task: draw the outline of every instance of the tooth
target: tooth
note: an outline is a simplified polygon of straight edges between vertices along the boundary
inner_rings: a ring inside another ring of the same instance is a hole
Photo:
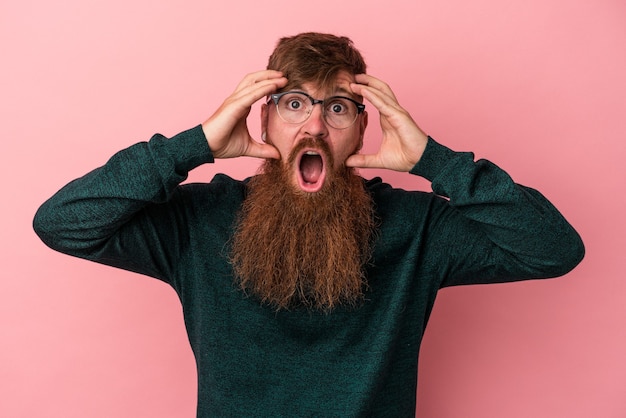
[[[308,155],[319,155],[319,154],[313,151],[306,151],[305,154]]]

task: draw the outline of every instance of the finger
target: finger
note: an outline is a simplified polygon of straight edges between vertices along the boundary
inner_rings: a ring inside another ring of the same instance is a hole
[[[282,72],[274,70],[262,70],[247,74],[238,85],[236,91],[247,86],[252,85],[258,82],[268,80],[277,79],[283,76]]]
[[[352,83],[350,86],[354,93],[362,96],[376,107],[380,112],[386,105],[390,109],[400,109],[400,106],[395,96],[389,87],[383,82],[368,75],[361,74],[356,76],[356,79],[363,83]]]
[[[390,116],[395,111],[399,110],[400,106],[394,96],[390,96],[381,91],[371,87],[359,84],[353,86],[353,91],[357,94],[359,94],[372,104],[377,109],[381,115]]]
[[[398,100],[397,99],[393,91],[388,84],[377,78],[367,74],[359,74],[355,76],[355,81],[359,84],[368,86],[373,89],[378,90],[382,92],[386,95],[390,97],[394,100]]]
[[[368,154],[353,154],[346,159],[345,164],[347,167],[362,168],[384,168],[380,162],[376,155]]]
[[[280,154],[278,150],[272,145],[251,140],[247,149],[244,155],[251,157],[267,159],[280,159]]]
[[[282,76],[281,72],[270,70],[248,74],[237,86],[233,93],[233,95],[269,86],[286,85],[286,78]]]
[[[248,86],[243,89],[232,94],[223,104],[221,109],[237,119],[246,117],[254,103],[270,94],[286,84],[287,80],[283,76],[283,78],[268,80],[264,80]]]
[[[283,87],[287,84],[287,79],[283,77],[257,81],[242,88],[234,93],[232,98],[235,100],[244,100],[248,106],[252,105],[253,103]]]

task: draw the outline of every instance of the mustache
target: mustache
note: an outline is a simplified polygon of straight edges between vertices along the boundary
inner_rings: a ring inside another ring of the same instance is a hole
[[[305,137],[297,143],[294,147],[290,152],[288,156],[288,160],[289,165],[293,165],[296,161],[299,155],[304,149],[309,148],[313,148],[320,151],[323,155],[328,166],[332,169],[334,166],[334,159],[328,142],[322,139],[314,137]]]

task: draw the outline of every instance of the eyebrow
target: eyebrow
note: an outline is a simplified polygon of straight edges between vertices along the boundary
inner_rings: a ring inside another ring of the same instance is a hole
[[[349,90],[342,87],[338,87],[340,88],[335,89],[333,93],[333,95],[342,94],[342,95],[346,95],[350,97],[354,97],[355,96],[353,92]]]
[[[361,96],[355,94],[351,91],[341,86],[337,86],[332,90],[330,90],[330,94],[324,96],[327,97],[344,96],[356,100],[361,98]],[[300,85],[296,85],[289,90],[294,91],[299,91],[311,95]]]

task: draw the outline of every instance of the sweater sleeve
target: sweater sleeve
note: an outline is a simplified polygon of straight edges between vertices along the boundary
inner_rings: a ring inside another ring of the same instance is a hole
[[[436,242],[435,247],[445,248],[443,257],[449,268],[441,286],[512,281],[527,279],[556,277],[567,273],[581,261],[584,255],[584,246],[579,235],[552,204],[536,190],[516,184],[506,172],[487,160],[474,161],[473,153],[454,152],[430,138],[422,158],[410,172],[431,180],[434,193],[447,199],[448,210],[443,210],[435,218],[430,234]]]
[[[174,227],[181,217],[176,211],[158,209],[179,190],[177,186],[187,178],[188,172],[199,165],[214,161],[201,127],[197,126],[169,139],[159,134],[155,135],[147,142],[141,142],[117,153],[103,166],[66,185],[42,205],[35,215],[33,225],[36,232],[45,244],[53,249],[67,254],[142,273],[165,280],[171,268],[166,261],[173,257],[165,251],[169,241],[180,240]]]

